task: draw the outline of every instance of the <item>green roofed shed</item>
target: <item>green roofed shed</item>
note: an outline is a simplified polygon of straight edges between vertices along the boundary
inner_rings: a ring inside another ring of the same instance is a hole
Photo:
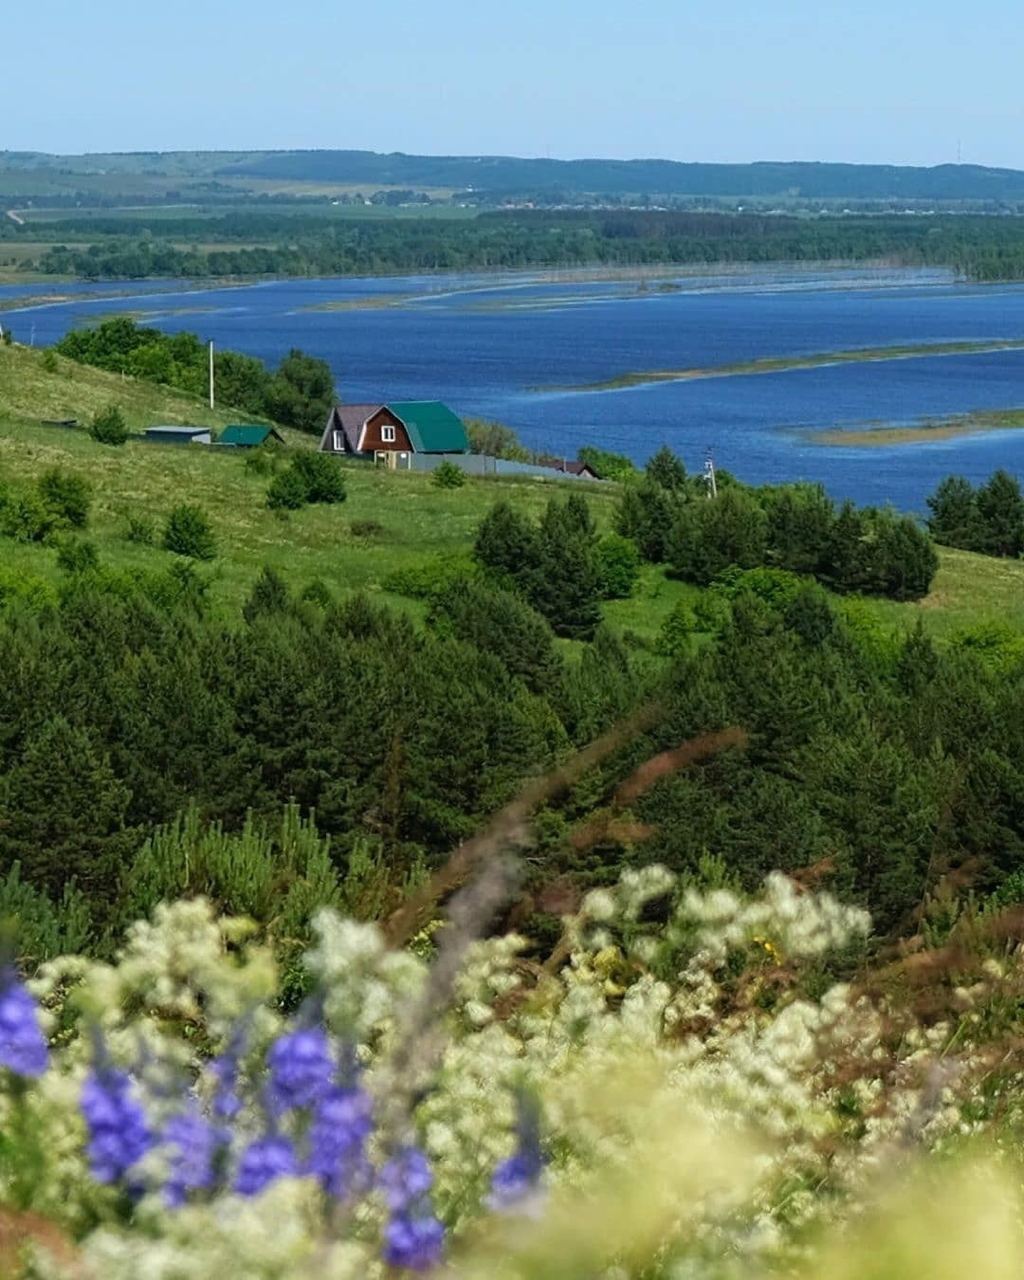
[[[470,447],[465,426],[459,417],[443,403],[434,401],[415,401],[411,402],[389,402],[387,407],[406,427],[413,449],[420,453],[467,453]]]
[[[284,444],[283,438],[273,427],[259,424],[234,424],[226,427],[219,433],[217,444],[248,448],[258,447],[271,440]]]

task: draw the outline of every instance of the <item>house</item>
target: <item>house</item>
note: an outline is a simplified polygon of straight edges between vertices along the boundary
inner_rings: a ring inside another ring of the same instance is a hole
[[[217,441],[218,445],[245,448],[256,448],[270,443],[285,444],[284,439],[274,427],[260,424],[233,424],[225,427],[219,434]]]
[[[153,443],[176,444],[195,444],[210,445],[212,437],[211,429],[207,427],[180,425],[158,425],[147,428],[145,432],[145,440]]]
[[[448,407],[436,401],[351,404],[335,406],[330,413],[320,444],[321,451],[371,456],[382,454],[464,454],[470,450],[465,425]]]

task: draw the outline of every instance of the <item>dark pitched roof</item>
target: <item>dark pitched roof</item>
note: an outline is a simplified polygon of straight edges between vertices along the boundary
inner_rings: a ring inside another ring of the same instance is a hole
[[[273,427],[259,424],[233,424],[225,427],[218,437],[218,443],[225,445],[231,445],[245,447],[254,447],[262,445],[270,436],[284,443],[283,439]]]
[[[435,401],[418,401],[414,402],[389,402],[387,406],[391,411],[406,427],[413,447],[417,452],[436,453],[459,453],[468,451],[469,443],[464,423],[445,405]]]
[[[211,432],[211,428],[204,426],[176,424],[168,425],[154,425],[146,428],[146,434],[159,435],[196,435]]]
[[[361,432],[368,418],[384,406],[380,403],[363,403],[338,405],[334,407],[328,419],[320,444],[321,450],[332,448],[330,433],[338,428],[342,430],[349,449],[354,452],[358,451]]]
[[[540,465],[547,467],[562,473],[577,476],[588,475],[596,479],[600,478],[589,464],[576,460],[570,460],[562,458],[555,458],[548,455],[539,459]]]

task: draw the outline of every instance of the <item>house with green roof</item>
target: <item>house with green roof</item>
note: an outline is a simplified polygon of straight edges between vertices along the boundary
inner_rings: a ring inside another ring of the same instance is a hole
[[[256,448],[271,442],[285,444],[284,439],[274,427],[262,424],[233,424],[225,427],[220,433],[217,440],[218,445],[243,448]]]
[[[464,454],[469,452],[469,442],[465,426],[459,417],[443,403],[435,401],[406,401],[401,402],[337,405],[331,410],[320,443],[320,451],[375,457],[383,454],[390,465],[399,465],[401,458],[413,454]]]

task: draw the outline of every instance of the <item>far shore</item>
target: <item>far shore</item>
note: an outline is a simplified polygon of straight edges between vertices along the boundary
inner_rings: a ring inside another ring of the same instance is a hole
[[[812,433],[805,438],[812,444],[830,447],[878,448],[882,447],[928,443],[990,432],[1024,427],[1024,408],[974,412],[922,423],[897,426],[881,425],[854,429],[830,428]]]
[[[960,355],[972,355],[1024,349],[1024,339],[987,340],[910,344],[831,351],[798,356],[766,357],[719,365],[670,370],[636,371],[591,383],[560,386],[535,387],[534,391],[542,393],[567,392],[587,393],[628,389],[660,383],[743,376],[754,376],[830,367],[842,364],[880,362]]]

